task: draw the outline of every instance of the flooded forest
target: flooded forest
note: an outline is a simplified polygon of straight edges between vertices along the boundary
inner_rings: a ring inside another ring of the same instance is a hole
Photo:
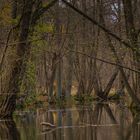
[[[140,47],[140,0],[0,0],[0,140],[140,140]]]

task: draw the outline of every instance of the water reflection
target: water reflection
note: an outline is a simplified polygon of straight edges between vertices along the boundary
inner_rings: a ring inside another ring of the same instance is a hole
[[[14,121],[0,121],[0,140],[20,140],[20,136],[18,130],[17,129]]]
[[[30,112],[22,113],[25,115],[15,117],[16,124],[17,126],[17,130],[13,121],[12,124],[2,122],[0,125],[0,138],[3,140],[7,139],[10,140],[24,140],[80,140],[134,140],[140,140],[140,132],[139,125],[140,115],[135,115],[134,119],[130,111],[126,108],[122,108],[117,106],[105,104],[96,104],[91,107],[87,106],[82,106],[72,107],[60,109],[53,108],[47,109],[37,109],[36,113]],[[46,129],[44,125],[41,125],[42,122],[48,122],[56,126],[51,129]],[[20,138],[18,132],[20,132]]]

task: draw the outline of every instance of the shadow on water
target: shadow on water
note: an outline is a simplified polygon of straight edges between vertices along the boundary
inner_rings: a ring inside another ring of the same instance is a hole
[[[122,108],[115,105],[101,104],[97,104],[92,106],[76,106],[69,108],[58,109],[54,108],[46,109],[39,109],[35,112],[20,112],[15,118],[16,125],[12,122],[0,121],[0,140],[6,140],[4,139],[13,140],[78,140],[134,140],[140,140],[140,130],[139,125],[140,115],[135,115],[135,117],[132,116],[130,111],[126,108]],[[48,126],[42,124],[46,123]],[[49,125],[49,129],[47,128]]]

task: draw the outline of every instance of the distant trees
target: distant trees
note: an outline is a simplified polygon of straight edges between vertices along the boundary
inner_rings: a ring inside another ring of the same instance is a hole
[[[96,25],[104,31],[108,37],[107,38],[108,42],[110,42],[109,45],[110,46],[112,51],[113,51],[115,58],[116,56],[117,63],[122,65],[120,58],[118,56],[116,51],[111,42],[109,35],[114,38],[118,40],[121,44],[121,41],[127,49],[128,46],[129,48],[137,57],[135,56],[137,59],[137,64],[136,62],[137,68],[135,69],[139,72],[138,66],[139,62],[138,61],[139,51],[137,45],[137,39],[138,31],[134,31],[136,30],[134,25],[133,16],[133,11],[132,13],[133,6],[132,1],[123,1],[123,6],[122,8],[124,9],[125,19],[126,29],[127,37],[129,41],[128,43],[124,42],[123,39],[122,39],[113,33],[113,34],[107,29],[107,25],[106,28],[103,23],[103,27],[100,23],[101,22],[95,22],[97,21],[93,20],[88,16],[87,16],[85,12],[80,12],[80,10],[79,10],[73,6],[69,4],[67,4],[80,14],[86,18],[94,24]],[[123,76],[127,90],[127,91],[134,101],[135,103],[139,104],[139,100],[135,95],[135,91],[133,91],[130,85],[127,80],[129,80],[126,77],[124,72],[122,68],[120,68],[120,71]],[[118,3],[115,1],[114,3],[110,2],[109,4],[113,5],[111,6],[110,6],[113,10],[112,6],[115,5],[119,6],[118,5]],[[139,82],[138,78],[139,73],[135,73],[137,78],[136,78]],[[99,5],[103,4],[103,8],[105,3],[100,2]],[[113,16],[111,20],[114,20],[115,18],[115,16]],[[67,3],[66,1],[63,2]],[[100,11],[102,10],[101,8]],[[138,87],[140,86],[135,86]],[[128,10],[129,8],[129,12]],[[118,10],[118,7],[117,8]]]
[[[11,19],[11,23],[8,22],[8,27],[2,23],[8,21],[3,18],[3,12],[0,16],[1,18],[0,25],[4,32],[7,29],[9,33],[6,32],[1,38],[4,46],[1,53],[1,63],[0,67],[1,77],[1,92],[8,93],[0,109],[1,118],[10,116],[15,109],[16,97],[17,93],[21,92],[22,85],[24,85],[32,88],[38,92],[42,92],[46,94],[51,102],[55,95],[60,100],[63,96],[69,99],[71,95],[77,95],[85,100],[88,96],[93,95],[104,100],[108,98],[110,92],[115,88],[115,94],[118,94],[118,91],[122,93],[127,92],[128,94],[135,103],[139,105],[140,77],[140,62],[139,37],[140,31],[139,26],[139,10],[138,5],[140,5],[140,1],[138,0],[134,2],[130,0],[105,0],[107,1],[99,0],[98,1],[92,0],[86,0],[72,1],[60,0],[62,1],[53,0],[49,3],[44,0],[27,0],[21,1],[13,0],[6,13],[8,13],[6,16]],[[30,72],[36,76],[30,81],[34,81],[34,87],[31,87],[30,82],[27,84],[28,79],[26,79],[27,75],[27,63],[30,62],[34,66]],[[76,86],[76,90],[72,91],[72,86]],[[30,93],[30,88],[25,89]],[[25,92],[24,88],[22,91]]]

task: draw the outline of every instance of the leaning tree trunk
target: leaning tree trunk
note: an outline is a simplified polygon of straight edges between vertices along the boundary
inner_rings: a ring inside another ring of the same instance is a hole
[[[16,49],[16,54],[17,58],[16,59],[13,63],[13,65],[11,69],[11,73],[8,82],[8,89],[7,87],[6,92],[3,96],[4,98],[5,99],[0,102],[0,119],[7,118],[11,118],[12,116],[13,111],[15,110],[16,100],[16,96],[19,91],[20,93],[20,84],[26,67],[26,63],[25,63],[28,58],[28,57],[30,53],[30,48],[28,44],[27,46],[27,42],[29,34],[29,30],[31,18],[32,10],[33,0],[27,1],[29,0],[25,0],[25,8],[22,17],[20,29],[19,34],[19,42]]]

